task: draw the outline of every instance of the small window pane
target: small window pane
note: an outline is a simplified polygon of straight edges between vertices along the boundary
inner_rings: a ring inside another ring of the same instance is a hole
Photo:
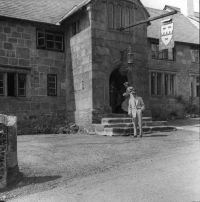
[[[200,86],[198,85],[197,84],[196,89],[197,97],[200,97]]]
[[[114,28],[114,5],[112,4],[108,4],[108,27],[110,28]]]
[[[130,17],[129,8],[125,8],[125,25],[126,27],[129,26],[130,22]]]
[[[52,34],[47,33],[46,35],[46,39],[52,41],[54,40],[54,35]]]
[[[37,46],[41,48],[44,47],[45,47],[45,33],[43,32],[39,32],[38,30],[37,35]]]
[[[121,18],[122,22],[121,25],[122,23],[122,27],[125,27],[125,20],[126,12],[125,8],[122,8],[122,20]]]
[[[161,91],[162,87],[161,89],[162,85],[162,74],[161,73],[157,73],[157,95],[161,95]]]
[[[168,95],[168,75],[165,75],[165,95]]]
[[[26,94],[26,74],[18,74],[18,96],[25,96]]]
[[[170,94],[173,95],[174,95],[174,75],[170,75]]]
[[[46,44],[47,48],[52,49],[54,48],[54,42],[52,41],[47,41]]]
[[[56,42],[55,45],[55,49],[62,50],[62,43]]]
[[[151,95],[155,95],[156,93],[155,92],[156,78],[156,73],[151,73]]]
[[[62,42],[63,38],[61,35],[56,35],[55,37],[55,41],[60,42]]]
[[[0,73],[0,96],[4,95],[4,74],[2,73]]]
[[[57,75],[53,74],[49,74],[48,76],[47,74],[47,95],[50,96],[57,96]]]

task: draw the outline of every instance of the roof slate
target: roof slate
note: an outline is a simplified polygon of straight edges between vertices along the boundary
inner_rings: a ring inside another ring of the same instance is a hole
[[[177,14],[173,15],[172,17],[174,24],[174,41],[179,42],[190,43],[195,44],[199,44],[199,29],[193,24],[191,22],[188,18],[181,13],[178,12]],[[165,20],[163,19],[168,19],[172,16],[169,16],[168,17],[154,21],[152,21],[150,26],[148,26],[147,36],[150,38],[155,38],[159,39],[160,37],[160,31],[161,21]],[[149,13],[151,17],[153,17],[167,13],[169,11],[164,10],[160,10],[151,8],[147,8],[147,10]]]
[[[48,23],[52,24],[56,24],[59,20],[76,6],[83,2],[85,0],[0,0],[0,16],[2,16],[21,19],[40,22]]]

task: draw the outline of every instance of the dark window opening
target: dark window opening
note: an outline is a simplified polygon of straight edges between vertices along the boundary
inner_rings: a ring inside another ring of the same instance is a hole
[[[78,20],[72,23],[72,36],[73,36],[79,33],[80,31],[80,21]]]
[[[161,95],[162,91],[162,74],[161,73],[157,73],[157,95]]]
[[[63,34],[51,32],[41,31],[37,31],[37,48],[45,49],[50,50],[59,51],[63,51],[64,49],[64,38]]]
[[[198,85],[197,84],[196,89],[197,97],[200,97],[200,86]]]
[[[8,73],[7,76],[7,95],[10,96],[16,96],[16,74],[14,73]]]
[[[38,31],[37,34],[37,47],[40,48],[45,48],[45,33],[43,32]]]
[[[155,87],[156,81],[155,83],[156,79],[156,73],[151,73],[151,95],[156,95],[155,88]]]
[[[47,77],[47,95],[50,96],[57,96],[57,75],[53,74],[48,74]]]

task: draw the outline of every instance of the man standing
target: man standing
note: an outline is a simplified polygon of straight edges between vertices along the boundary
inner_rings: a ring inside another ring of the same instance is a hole
[[[134,129],[134,137],[137,137],[137,124],[139,127],[139,136],[141,137],[143,136],[142,125],[142,111],[144,111],[145,107],[142,97],[137,96],[136,91],[133,87],[129,87],[130,96],[129,101],[128,109],[128,113],[132,118],[133,125]]]
[[[123,93],[123,97],[125,97],[125,99],[122,103],[122,107],[121,105],[123,111],[126,112],[128,112],[128,106],[130,94],[130,88],[131,90],[132,86],[130,86],[128,82],[126,82],[123,84],[126,90],[126,91],[127,92]]]

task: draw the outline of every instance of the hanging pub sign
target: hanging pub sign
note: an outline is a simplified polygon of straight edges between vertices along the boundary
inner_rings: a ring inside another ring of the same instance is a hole
[[[161,22],[160,38],[159,45],[159,50],[167,49],[171,49],[174,48],[174,35],[173,37],[174,31],[174,23],[173,25],[172,19],[168,19]]]

